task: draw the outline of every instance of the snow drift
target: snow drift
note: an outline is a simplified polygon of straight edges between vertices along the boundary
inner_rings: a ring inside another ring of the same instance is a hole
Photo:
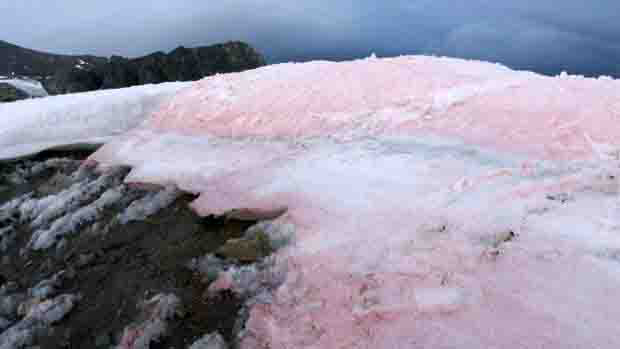
[[[246,348],[611,348],[620,346],[620,307],[616,300],[620,287],[620,247],[617,152],[620,132],[620,82],[609,79],[588,79],[567,76],[552,78],[481,62],[417,56],[335,63],[323,62],[274,65],[246,72],[209,77],[179,93],[142,125],[102,147],[92,158],[103,166],[128,165],[134,167],[127,180],[179,185],[181,189],[201,194],[192,206],[201,214],[227,214],[234,217],[272,219],[271,226],[294,227],[294,240],[277,254],[274,268],[286,272],[285,280],[273,295],[254,300],[242,345]],[[238,289],[233,276],[223,274],[218,286]]]
[[[44,97],[48,96],[48,93],[40,82],[35,80],[19,79],[3,79],[0,76],[0,83],[6,83],[18,89],[23,91],[32,97]]]
[[[107,90],[59,96],[0,104],[0,160],[16,158],[57,147],[78,146],[101,144],[137,126],[164,101],[191,83],[167,83],[158,85],[147,85],[115,90]]]

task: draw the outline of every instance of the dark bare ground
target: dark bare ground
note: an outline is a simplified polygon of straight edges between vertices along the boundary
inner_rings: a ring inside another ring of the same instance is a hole
[[[103,219],[83,227],[69,239],[62,251],[55,248],[43,251],[23,250],[33,233],[26,224],[17,224],[18,237],[13,247],[6,253],[0,266],[0,281],[15,281],[23,291],[64,269],[69,276],[57,293],[80,294],[81,298],[76,307],[45,336],[37,339],[37,345],[43,348],[84,348],[111,347],[118,343],[124,328],[135,321],[138,313],[137,304],[159,293],[174,293],[181,301],[185,314],[170,324],[169,335],[159,342],[151,344],[151,348],[186,348],[197,339],[210,332],[218,331],[229,343],[233,342],[235,323],[244,301],[233,294],[224,292],[215,297],[206,295],[207,282],[187,268],[189,260],[215,251],[229,239],[242,236],[244,231],[255,222],[249,222],[199,217],[187,206],[194,196],[184,193],[172,205],[141,221],[135,221],[124,225],[116,224],[103,229],[125,206],[107,208]],[[0,206],[11,198],[28,192],[37,192],[41,187],[49,191],[50,182],[59,172],[46,171],[16,188],[0,189]],[[128,193],[138,199],[159,188],[133,188]],[[62,171],[75,171],[75,166],[69,166]],[[15,164],[0,164],[6,170]],[[27,160],[33,162],[42,161],[46,157]],[[83,158],[82,153],[73,158]]]

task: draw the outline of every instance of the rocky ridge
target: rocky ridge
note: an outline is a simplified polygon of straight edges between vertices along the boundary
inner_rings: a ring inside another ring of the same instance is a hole
[[[20,47],[0,40],[0,76],[11,77],[26,77],[40,81],[48,92],[52,95],[116,88],[172,81],[194,81],[213,74],[236,72],[256,68],[266,64],[262,55],[248,44],[240,41],[234,41],[201,47],[191,48],[179,47],[168,53],[158,52],[136,58],[127,58],[119,56],[113,56],[109,58],[86,55],[79,56],[59,55],[36,51]]]

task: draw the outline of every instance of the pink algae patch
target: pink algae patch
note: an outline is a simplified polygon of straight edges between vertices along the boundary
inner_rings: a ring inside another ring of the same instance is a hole
[[[426,130],[463,139],[470,142],[547,158],[571,158],[591,155],[591,148],[584,135],[591,135],[599,142],[617,144],[620,130],[620,82],[608,79],[586,79],[574,77],[552,78],[525,72],[516,72],[497,65],[451,59],[415,56],[386,59],[372,59],[341,63],[320,62],[276,65],[245,73],[220,75],[202,80],[195,87],[182,92],[165,108],[156,113],[149,126],[222,136],[302,137],[336,135],[414,134]]]
[[[620,289],[620,264],[604,255],[607,248],[620,248],[620,237],[602,232],[594,223],[609,196],[590,187],[591,173],[582,168],[563,172],[538,171],[537,164],[546,163],[552,168],[565,166],[564,160],[590,159],[594,153],[591,141],[618,146],[620,83],[613,80],[545,77],[486,63],[431,57],[401,57],[339,63],[319,62],[270,66],[248,72],[210,77],[181,92],[141,127],[98,151],[92,158],[104,165],[125,164],[133,166],[131,181],[174,182],[183,189],[202,194],[192,205],[201,214],[235,214],[274,219],[273,225],[295,225],[294,242],[277,253],[276,266],[288,271],[284,283],[274,292],[272,303],[253,305],[241,347],[247,348],[612,348],[620,346],[620,308],[615,300]],[[545,194],[559,191],[585,192],[588,196],[562,206],[546,203]],[[211,286],[213,291],[235,287],[232,275],[226,272]],[[429,136],[452,140],[444,144]]]

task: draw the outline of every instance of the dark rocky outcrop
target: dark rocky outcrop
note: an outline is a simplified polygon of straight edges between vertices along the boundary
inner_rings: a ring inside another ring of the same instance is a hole
[[[205,47],[193,48],[179,47],[168,54],[157,52],[143,57],[132,59],[127,59],[120,57],[112,57],[109,63],[97,69],[95,73],[101,78],[101,88],[117,88],[152,83],[158,83],[168,81],[188,81],[195,80],[218,73],[236,72],[256,68],[265,64],[263,57],[249,45],[241,42],[230,42]]]
[[[27,93],[9,84],[5,83],[0,83],[0,103],[7,102],[11,102],[19,100],[26,99],[30,97]]]
[[[52,78],[44,81],[45,88],[51,94],[59,94],[81,92],[102,89],[120,88],[151,83],[160,83],[170,81],[188,81],[197,80],[213,74],[235,72],[256,68],[265,64],[263,57],[249,45],[241,42],[230,42],[206,47],[192,48],[179,47],[168,54],[158,52],[142,57],[131,59],[113,55],[105,64],[89,64],[60,70],[55,73]]]
[[[28,49],[0,40],[0,76],[22,76],[34,78],[41,80],[56,73],[57,71],[65,69],[70,69],[80,64],[91,64],[95,65],[107,63],[107,58],[87,55],[64,55],[54,54]]]
[[[29,77],[39,80],[50,95],[90,91],[101,89],[119,88],[145,84],[172,81],[186,81],[197,80],[213,74],[235,72],[256,68],[265,64],[264,58],[251,46],[242,42],[228,42],[204,47],[190,48],[180,47],[168,53],[158,52],[139,58],[128,58],[117,56],[106,58],[91,56],[69,56],[52,54],[26,49],[0,40],[0,75]]]

